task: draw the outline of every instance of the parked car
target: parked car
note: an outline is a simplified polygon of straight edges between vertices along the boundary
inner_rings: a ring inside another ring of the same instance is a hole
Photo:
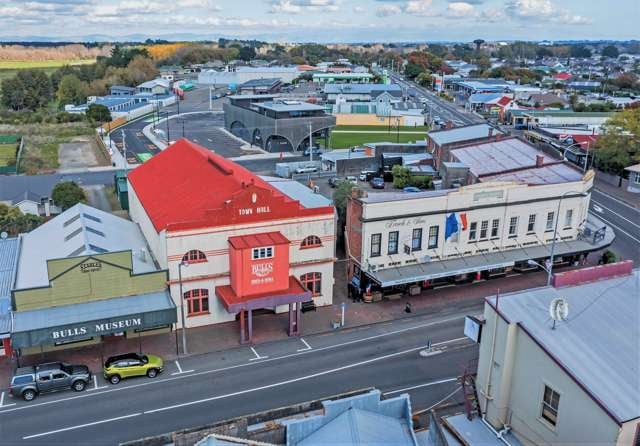
[[[377,172],[373,171],[365,170],[366,171],[361,171],[358,178],[359,178],[360,181],[367,181],[371,179]]]
[[[347,176],[346,179],[346,181],[348,181],[354,184],[357,184],[357,178],[354,176]]]
[[[113,384],[117,384],[124,378],[140,376],[146,376],[150,378],[154,378],[164,370],[164,364],[162,358],[154,355],[143,355],[135,353],[129,353],[108,358],[104,365],[103,372],[104,378]]]
[[[24,400],[29,401],[33,400],[39,393],[67,389],[72,389],[79,392],[85,389],[87,384],[91,381],[92,375],[89,369],[86,365],[71,365],[61,362],[51,362],[34,366],[18,368],[11,379],[10,390],[11,395],[16,396],[21,396]]]
[[[408,186],[404,188],[403,187],[403,191],[409,193],[421,192],[421,189],[412,186]]]
[[[384,189],[385,187],[385,183],[383,178],[379,177],[375,177],[371,179],[370,184],[372,188],[377,189]]]
[[[312,149],[308,148],[305,149],[303,153],[305,157],[306,156],[310,156],[311,153],[313,153],[313,155],[320,155],[322,152],[323,151],[319,148],[321,147],[314,146]]]
[[[296,169],[295,172],[299,174],[304,173],[313,173],[317,172],[317,167],[313,166],[301,166]]]
[[[342,181],[344,181],[336,177],[332,177],[328,180],[328,184],[332,187],[334,188],[337,187],[338,183]]]

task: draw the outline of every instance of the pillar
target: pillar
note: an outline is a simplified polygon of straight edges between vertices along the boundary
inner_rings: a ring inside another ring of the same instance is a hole
[[[246,338],[245,325],[244,310],[240,310],[240,343],[242,344],[246,344],[247,342]]]
[[[289,321],[288,334],[289,336],[293,336],[294,334],[294,330],[293,311],[293,303],[290,303],[289,306]]]
[[[498,417],[503,425],[510,424],[510,408],[510,397],[512,385],[512,377],[516,353],[516,347],[518,328],[517,324],[512,322],[508,326],[504,357],[503,358],[502,371],[499,384],[499,392],[496,399],[496,406],[498,413]]]
[[[250,309],[248,309],[248,342],[251,343],[252,343],[252,310]]]
[[[302,327],[301,329],[302,321],[301,313],[302,303],[297,301],[296,306],[296,334],[301,336],[302,332]]]

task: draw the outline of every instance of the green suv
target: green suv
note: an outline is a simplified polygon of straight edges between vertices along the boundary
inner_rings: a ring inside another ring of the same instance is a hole
[[[121,379],[126,378],[146,375],[150,378],[154,378],[163,371],[164,364],[162,358],[154,355],[145,355],[134,353],[129,353],[108,358],[104,365],[103,372],[105,379],[114,384],[119,383]]]

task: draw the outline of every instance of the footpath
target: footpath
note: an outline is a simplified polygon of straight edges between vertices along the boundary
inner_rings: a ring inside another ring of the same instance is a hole
[[[337,263],[335,271],[337,285],[334,290],[334,304],[303,314],[302,327],[303,335],[321,334],[334,330],[333,323],[341,320],[341,306],[345,305],[345,325],[337,330],[351,329],[408,317],[455,311],[480,314],[484,297],[495,295],[499,288],[502,294],[524,289],[542,286],[546,283],[546,273],[540,272],[518,275],[497,280],[477,282],[469,285],[445,287],[426,291],[419,295],[374,303],[353,302],[346,296],[346,281],[344,264]],[[116,336],[106,338],[98,345],[31,355],[20,359],[20,365],[28,365],[55,360],[88,365],[92,371],[100,373],[103,360],[112,355],[139,350],[159,355],[168,362],[182,356],[177,354],[181,344],[181,333],[173,333],[135,338]],[[239,324],[235,321],[209,326],[187,329],[188,351],[191,356],[237,348],[239,344]],[[270,314],[254,315],[253,328],[255,345],[287,339],[288,314]],[[0,363],[0,386],[8,386],[11,374],[17,363],[7,358],[1,358]],[[407,303],[411,305],[411,313],[406,313]]]

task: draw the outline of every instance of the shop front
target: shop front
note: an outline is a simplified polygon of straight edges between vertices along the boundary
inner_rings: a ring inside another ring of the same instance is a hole
[[[290,241],[279,232],[270,232],[229,238],[230,284],[216,287],[216,294],[228,313],[239,314],[241,343],[251,343],[253,335],[252,311],[260,309],[273,309],[288,305],[289,319],[288,335],[293,336],[300,335],[302,327],[301,312],[302,303],[312,300],[312,293],[294,276],[290,274],[289,253]]]

